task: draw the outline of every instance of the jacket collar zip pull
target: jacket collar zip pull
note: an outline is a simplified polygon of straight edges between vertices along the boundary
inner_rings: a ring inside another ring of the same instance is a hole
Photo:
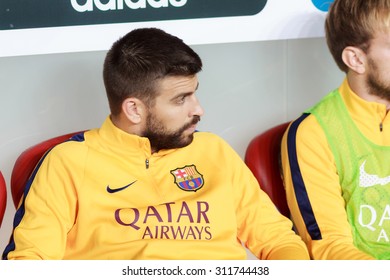
[[[146,169],[149,169],[149,159],[146,159],[145,162]]]

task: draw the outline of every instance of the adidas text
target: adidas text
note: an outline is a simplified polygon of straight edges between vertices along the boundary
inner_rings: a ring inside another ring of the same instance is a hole
[[[99,10],[103,11],[116,10],[123,10],[125,6],[131,9],[142,9],[147,8],[147,4],[154,8],[165,8],[170,6],[177,7],[181,7],[187,4],[187,0],[110,0],[106,3],[102,3],[101,0],[71,0],[71,4],[74,9],[78,12],[82,12],[93,11],[94,6]],[[80,1],[86,3],[82,4],[79,4]]]

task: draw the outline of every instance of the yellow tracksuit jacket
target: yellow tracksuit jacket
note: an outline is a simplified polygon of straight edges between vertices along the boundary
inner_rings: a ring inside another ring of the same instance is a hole
[[[205,132],[196,132],[192,143],[184,148],[160,151],[152,154],[148,139],[126,133],[114,126],[108,117],[101,128],[88,131],[72,140],[56,146],[40,162],[26,196],[15,216],[15,226],[11,240],[3,254],[3,259],[198,259],[246,259],[246,253],[243,244],[260,259],[308,259],[307,250],[301,238],[292,231],[292,222],[279,214],[270,200],[260,189],[255,178],[237,154],[218,136]]]
[[[358,249],[353,243],[353,231],[347,219],[346,206],[343,197],[343,189],[340,182],[335,160],[325,134],[314,115],[310,114],[299,118],[291,125],[285,134],[282,143],[282,165],[288,203],[291,211],[292,219],[298,232],[307,244],[312,259],[373,259],[372,256]],[[386,112],[386,106],[378,103],[365,101],[355,94],[350,88],[346,78],[338,90],[352,120],[363,136],[374,144],[388,149],[390,145],[390,118]],[[380,188],[390,188],[389,184]],[[290,164],[291,159],[294,165]]]

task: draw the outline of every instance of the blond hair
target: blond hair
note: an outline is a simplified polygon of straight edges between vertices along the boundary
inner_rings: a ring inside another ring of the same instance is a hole
[[[390,0],[335,0],[330,7],[325,23],[325,33],[328,47],[337,65],[342,71],[347,72],[348,68],[344,63],[342,59],[342,53],[345,48],[349,46],[359,47],[365,52],[369,51],[370,42],[374,37],[377,32],[386,32],[390,25]]]

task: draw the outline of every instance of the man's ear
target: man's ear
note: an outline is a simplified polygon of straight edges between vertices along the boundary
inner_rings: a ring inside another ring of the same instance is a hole
[[[348,46],[343,50],[342,55],[342,59],[344,63],[348,66],[348,68],[355,72],[359,74],[364,74],[366,70],[367,56],[365,52],[359,48],[357,47]]]
[[[143,109],[143,104],[139,99],[135,98],[128,98],[123,101],[122,106],[122,110],[125,115],[129,121],[130,121],[134,124],[138,124],[141,122]]]

